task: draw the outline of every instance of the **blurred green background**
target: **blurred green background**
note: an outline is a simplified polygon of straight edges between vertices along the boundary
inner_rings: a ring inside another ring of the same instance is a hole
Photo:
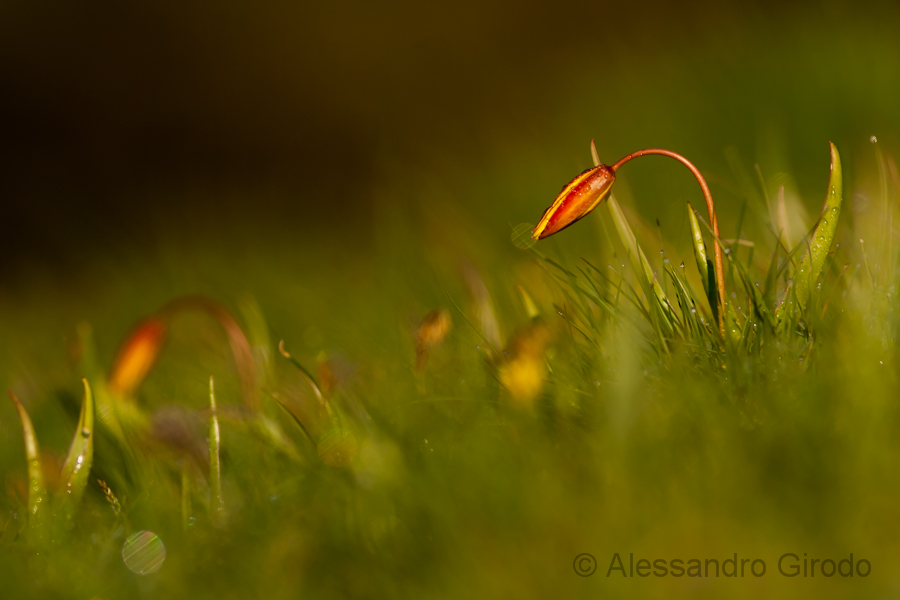
[[[75,327],[90,322],[99,363],[107,368],[123,336],[137,320],[182,293],[207,293],[239,312],[252,297],[274,343],[283,338],[296,357],[312,366],[322,351],[346,366],[348,397],[392,418],[377,459],[387,463],[376,486],[320,467],[303,470],[255,454],[251,442],[226,430],[226,472],[246,514],[229,532],[182,540],[177,505],[144,503],[134,517],[169,543],[169,566],[156,577],[136,578],[114,559],[119,538],[103,529],[104,499],[94,488],[78,540],[93,551],[58,550],[45,564],[3,535],[2,581],[23,597],[295,597],[299,590],[318,597],[522,597],[883,598],[900,593],[896,468],[900,459],[893,333],[894,321],[875,326],[862,317],[833,335],[811,377],[794,365],[766,364],[777,376],[731,382],[724,389],[684,371],[645,364],[627,340],[621,341],[625,385],[597,390],[584,421],[492,412],[496,384],[484,373],[478,338],[456,311],[448,346],[433,358],[440,371],[422,384],[413,377],[414,331],[425,312],[455,299],[465,308],[474,272],[491,293],[504,340],[527,320],[513,285],[536,280],[529,256],[511,242],[512,226],[536,222],[564,183],[590,164],[589,140],[607,163],[642,147],[665,147],[685,155],[705,173],[716,199],[724,237],[732,237],[757,164],[770,192],[784,184],[804,232],[815,220],[827,185],[829,140],[839,147],[845,168],[845,243],[854,240],[848,225],[868,219],[879,190],[871,135],[890,156],[900,142],[900,4],[839,2],[763,3],[409,2],[79,4],[0,1],[0,382],[25,400],[44,446],[64,454],[80,392]],[[623,168],[616,190],[650,255],[662,244],[673,263],[691,259],[684,200],[701,205],[696,182],[674,161],[647,158]],[[176,337],[138,399],[151,410],[174,403],[202,409],[208,373],[222,377],[222,403],[239,402],[222,339],[195,322]],[[734,552],[767,560],[769,574],[763,580],[623,580],[603,578],[612,553],[727,559]],[[851,551],[872,561],[873,576],[864,580],[784,580],[774,571],[778,555],[790,551],[842,558]],[[24,468],[20,432],[10,403],[0,403],[0,471],[5,515],[17,510],[10,483]],[[599,216],[541,244],[554,258],[611,257]],[[576,577],[571,562],[581,551],[596,555],[601,570],[592,578]],[[768,231],[761,220],[748,215],[742,236],[763,241]],[[434,402],[409,412],[403,407],[425,399],[469,397],[474,405]]]

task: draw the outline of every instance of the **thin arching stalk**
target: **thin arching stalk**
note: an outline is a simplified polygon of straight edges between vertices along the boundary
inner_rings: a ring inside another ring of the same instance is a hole
[[[712,228],[715,235],[714,244],[714,255],[718,302],[718,317],[720,333],[724,339],[725,327],[725,305],[726,297],[722,249],[719,243],[719,230],[713,200],[708,185],[699,170],[688,160],[679,154],[665,149],[652,148],[637,151],[627,155],[610,167],[614,173],[623,165],[633,159],[646,155],[658,155],[667,156],[679,161],[691,171],[700,185],[705,199]]]

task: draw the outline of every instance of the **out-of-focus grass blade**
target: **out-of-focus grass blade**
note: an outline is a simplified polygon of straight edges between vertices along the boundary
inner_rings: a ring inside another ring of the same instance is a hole
[[[60,501],[62,511],[68,527],[71,523],[71,519],[76,510],[88,481],[92,465],[94,449],[94,403],[92,391],[89,383],[86,378],[81,378],[84,390],[83,400],[78,424],[65,462],[62,471],[62,481],[64,486],[64,495]]]
[[[23,431],[26,460],[28,464],[28,496],[27,500],[28,522],[31,529],[36,530],[41,528],[44,522],[45,506],[47,502],[47,493],[42,468],[38,443],[31,420],[26,410],[14,393],[9,391],[9,395],[16,407]]]
[[[638,244],[631,228],[614,195],[610,194],[607,201],[617,231],[622,243],[625,248],[632,266],[639,278],[643,275],[642,287],[649,288],[648,302],[654,303],[659,310],[650,312],[658,312],[663,316],[663,323],[659,324],[664,327],[666,335],[671,335],[674,329],[674,313],[668,300],[658,282],[646,257]]]
[[[778,272],[778,259],[779,247],[776,245],[767,273],[763,295],[763,301],[770,310],[775,311],[775,297]]]
[[[529,318],[533,319],[539,316],[540,312],[536,306],[533,300],[523,286],[517,284],[516,288],[521,298],[524,307]]]
[[[280,340],[278,346],[279,352],[296,367],[312,389],[318,401],[325,409],[332,418],[334,418],[334,413],[329,402],[324,398],[319,385],[314,376],[297,360],[285,349],[284,340]]]
[[[187,531],[190,525],[192,514],[191,486],[189,469],[187,465],[183,465],[181,475],[181,504],[182,524],[183,530]]]
[[[210,402],[211,412],[209,424],[209,451],[210,473],[209,479],[210,491],[210,512],[214,523],[221,523],[224,517],[224,506],[221,483],[220,452],[220,433],[214,389],[214,379],[210,375]]]
[[[827,195],[819,222],[809,243],[808,251],[804,253],[795,277],[795,289],[796,297],[801,309],[805,310],[810,296],[810,286],[814,285],[820,274],[826,258],[832,244],[839,219],[842,201],[842,172],[840,159],[837,149],[834,144],[830,142],[831,158],[831,171]]]
[[[356,455],[358,447],[356,437],[349,431],[339,426],[337,426],[325,432],[320,438],[317,444],[317,452],[319,457],[323,463],[331,467],[338,468],[348,465]]]

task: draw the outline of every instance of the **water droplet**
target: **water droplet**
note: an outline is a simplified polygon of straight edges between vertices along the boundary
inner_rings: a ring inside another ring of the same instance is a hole
[[[723,252],[724,252],[725,255],[730,255],[731,253],[731,249],[729,248],[725,248]]]
[[[680,264],[680,266],[683,270],[685,266],[685,265],[684,261],[683,260]]]
[[[91,431],[87,428],[83,428],[81,431],[82,436],[86,438],[90,437],[91,433]]]
[[[149,531],[138,531],[127,538],[122,549],[122,557],[125,564],[132,572],[141,575],[147,575],[157,572],[162,566],[166,557],[165,545],[157,535]]]

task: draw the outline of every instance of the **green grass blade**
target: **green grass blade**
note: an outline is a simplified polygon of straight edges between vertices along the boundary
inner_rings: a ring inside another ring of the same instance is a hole
[[[581,259],[587,264],[612,287],[617,290],[617,297],[622,296],[627,300],[644,316],[649,320],[651,319],[644,306],[643,306],[637,293],[629,283],[620,274],[620,279],[618,283],[614,282],[606,275],[595,266],[585,259]],[[618,303],[614,301],[613,308],[615,309]]]
[[[86,378],[81,378],[84,390],[81,410],[75,433],[65,462],[62,471],[62,481],[64,485],[64,495],[60,501],[62,513],[66,520],[66,525],[69,526],[82,496],[90,475],[93,460],[94,448],[94,402],[91,388]]]
[[[694,254],[698,269],[705,292],[708,298],[711,287],[710,273],[708,269],[708,261],[705,244],[703,240],[702,234],[698,220],[693,208],[688,201],[688,213],[691,230]]]
[[[655,276],[650,265],[638,243],[631,228],[614,195],[610,194],[607,203],[622,244],[625,248],[633,268],[639,277],[643,275],[642,287],[649,287],[651,292],[648,296],[648,302],[654,303],[659,312],[662,316],[666,334],[671,335],[674,329],[674,313],[670,304]]]
[[[185,532],[189,529],[192,518],[192,510],[191,487],[189,468],[187,464],[182,466],[181,475],[181,505],[182,527]]]
[[[728,258],[737,270],[747,292],[750,297],[754,308],[759,317],[765,321],[769,326],[774,328],[775,324],[768,307],[768,305],[760,288],[752,281],[749,273],[736,257],[733,258],[733,253],[729,253]]]
[[[220,433],[214,389],[214,378],[210,376],[210,402],[211,412],[209,424],[209,452],[210,474],[209,478],[210,492],[210,512],[214,523],[220,523],[224,516],[224,504],[222,494],[220,459]]]
[[[808,251],[803,255],[795,279],[795,289],[796,297],[801,309],[805,310],[810,296],[810,286],[815,285],[824,265],[826,257],[830,250],[835,234],[839,219],[842,201],[842,171],[840,159],[837,149],[834,144],[830,142],[831,158],[831,171],[827,195],[819,222],[809,243]]]
[[[9,395],[16,407],[23,431],[26,458],[28,465],[28,489],[27,506],[29,527],[33,530],[40,529],[43,525],[46,509],[42,508],[47,504],[47,494],[40,457],[40,450],[32,422],[26,410],[15,394],[10,391]]]
[[[771,326],[775,327],[775,322],[764,300],[762,291],[754,283],[745,267],[723,241],[714,234],[711,227],[703,220],[703,225],[711,236],[723,246],[727,248],[724,253],[729,262],[737,271],[738,275],[745,287],[757,314]],[[734,338],[739,339],[742,326],[730,304],[726,314],[727,327]],[[738,328],[735,334],[735,327]]]
[[[776,244],[766,277],[763,295],[763,301],[768,308],[773,311],[775,310],[775,299],[778,271],[778,260],[779,246]]]
[[[718,315],[719,303],[716,297],[717,283],[715,279],[715,269],[712,261],[708,258],[698,218],[694,209],[688,201],[687,205],[695,258],[703,286],[706,297],[711,309],[713,320],[718,323]]]

